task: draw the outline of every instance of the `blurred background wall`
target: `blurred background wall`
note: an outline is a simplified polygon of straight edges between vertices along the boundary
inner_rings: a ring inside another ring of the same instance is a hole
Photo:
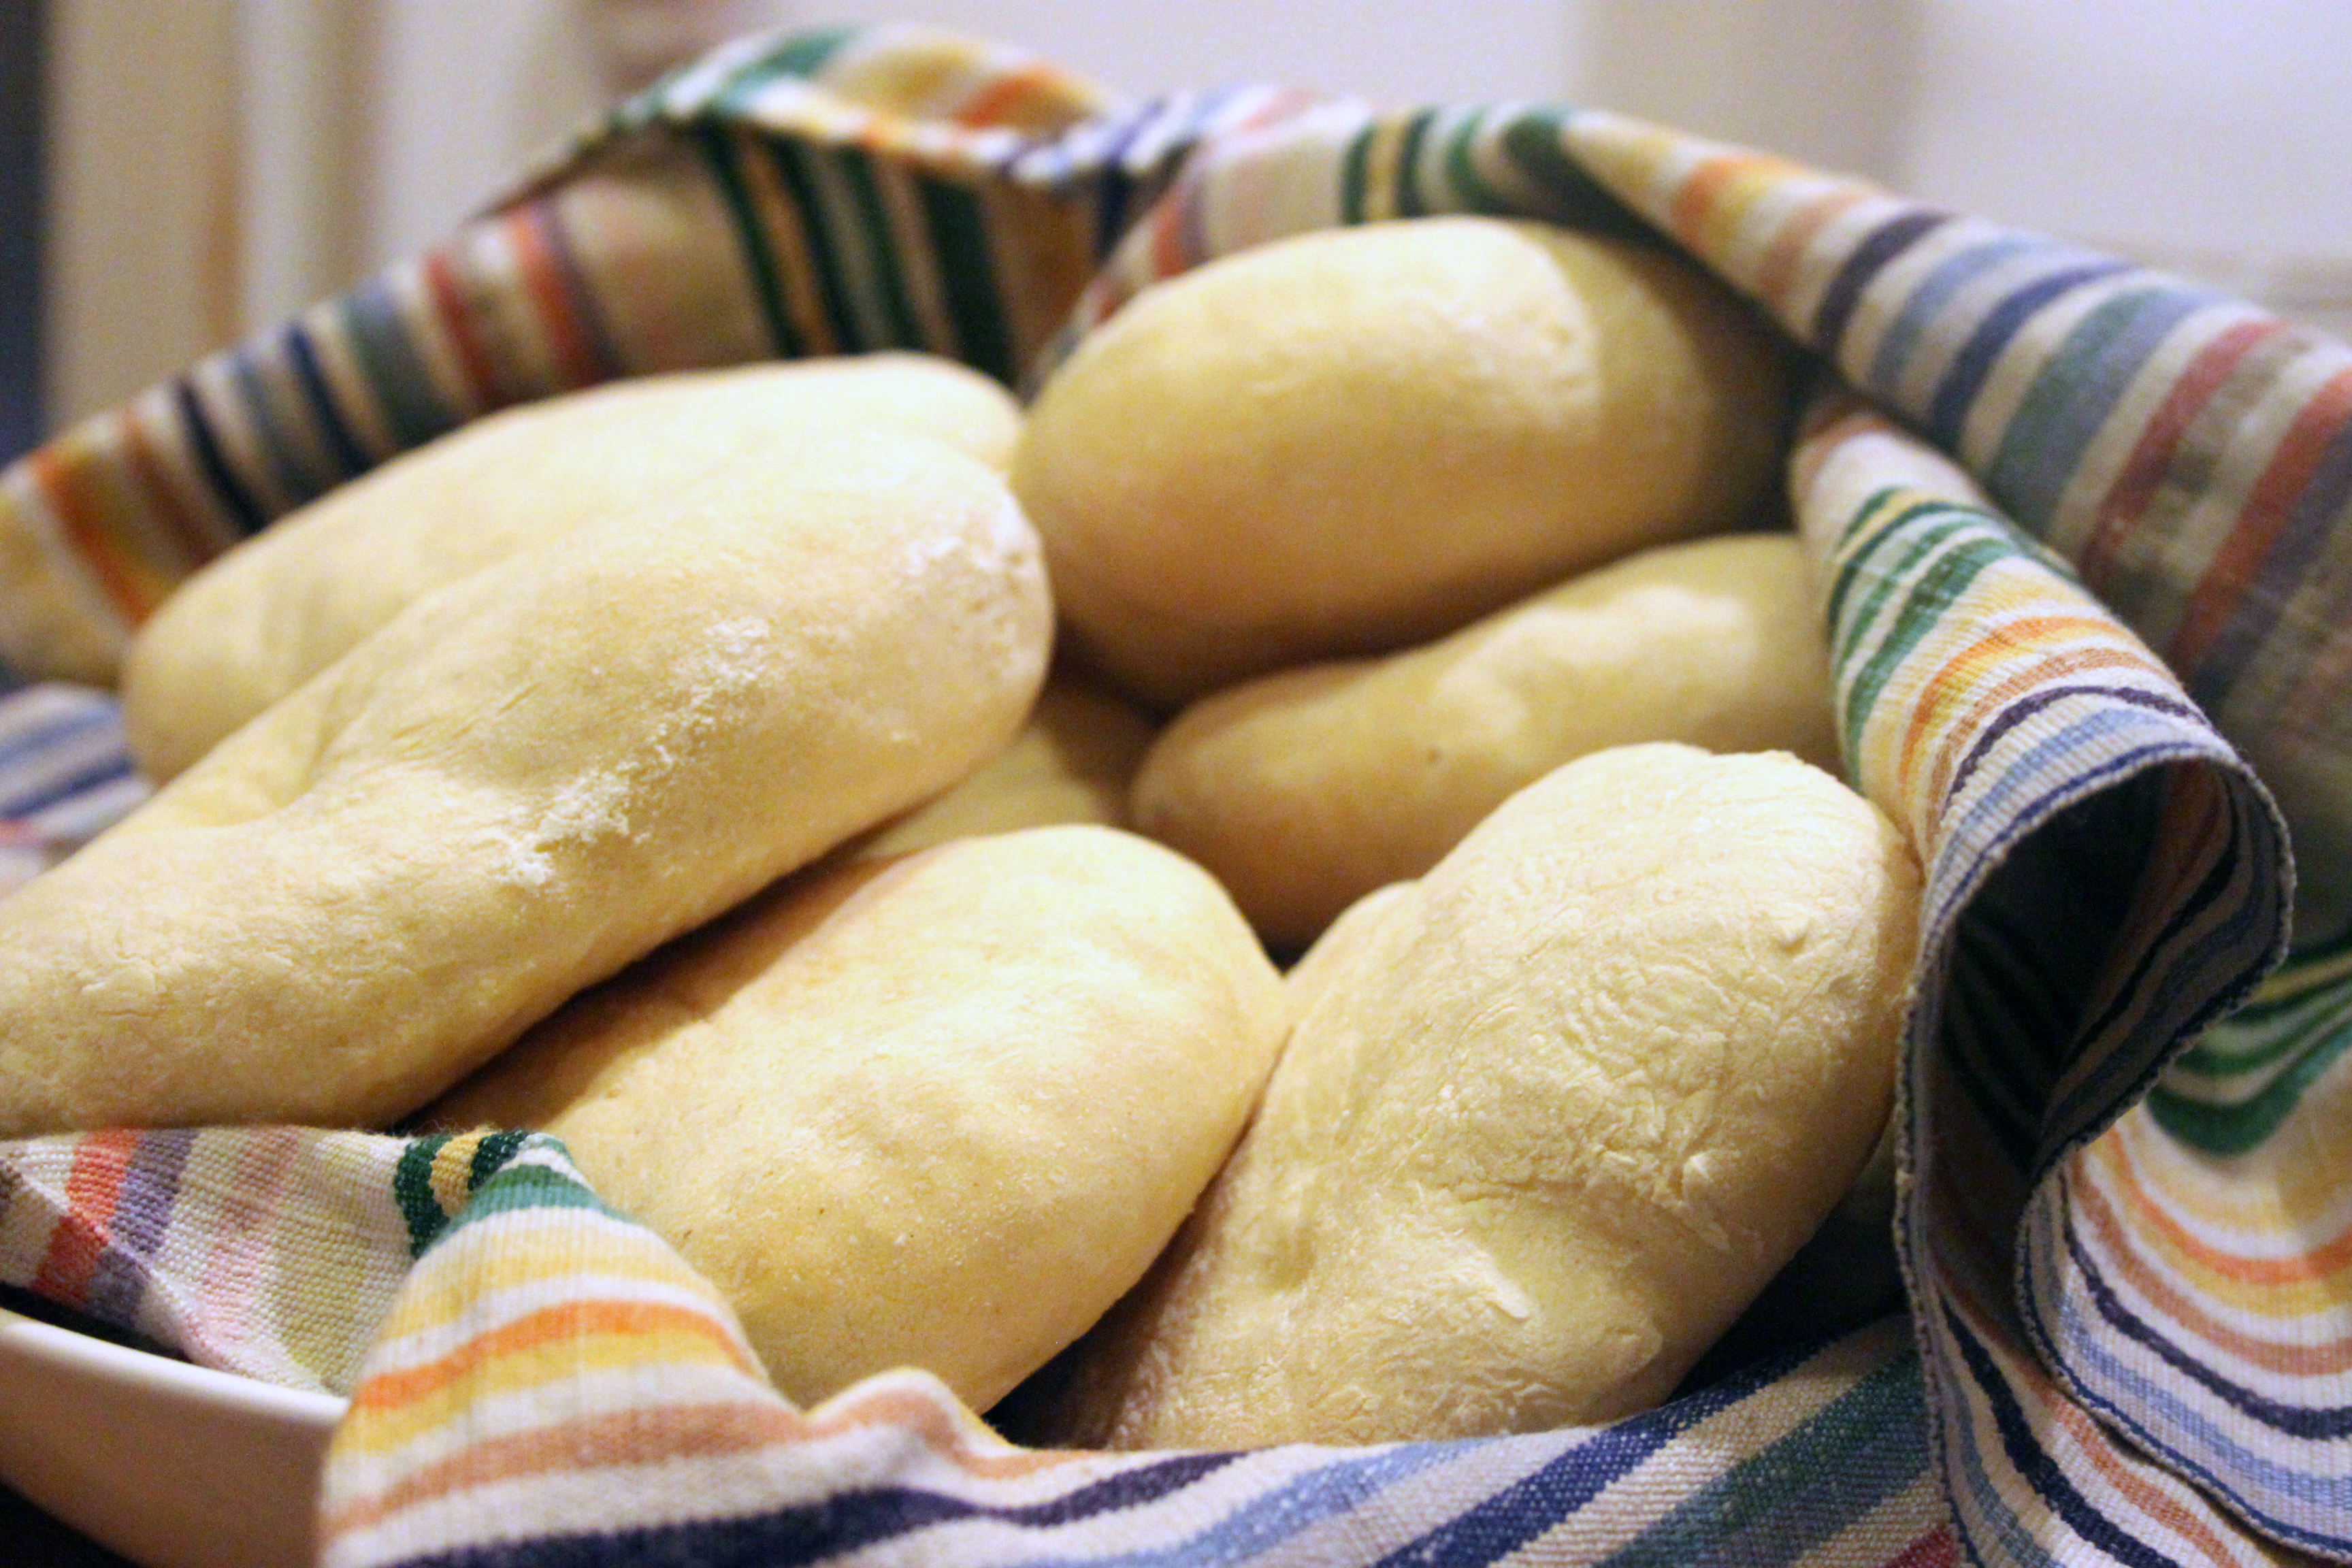
[[[108,403],[436,237],[608,99],[724,37],[754,28],[871,17],[929,21],[1034,47],[1129,96],[1227,80],[1281,80],[1402,102],[1531,98],[1607,105],[1864,174],[1912,195],[2168,264],[2352,333],[2352,188],[2340,151],[2352,143],[2352,2],[2337,0],[1488,0],[1449,11],[1401,0],[1192,0],[1145,10],[1089,0],[0,0],[11,18],[40,17],[46,205],[40,247],[43,408],[51,427]],[[26,48],[0,21],[0,53]]]

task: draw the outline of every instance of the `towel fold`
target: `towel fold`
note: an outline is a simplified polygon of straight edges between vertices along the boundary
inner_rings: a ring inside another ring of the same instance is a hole
[[[916,29],[876,26],[740,42],[646,91],[441,247],[64,436],[0,475],[0,650],[17,679],[105,681],[127,629],[200,560],[322,489],[488,408],[626,373],[887,345],[931,349],[1020,381],[1149,281],[1259,240],[1313,227],[1448,211],[1525,215],[1675,245],[1751,300],[1820,366],[1789,479],[1830,639],[1848,776],[1909,835],[1928,880],[1900,1099],[1899,1246],[1912,1311],[1603,1428],[1459,1443],[1227,1454],[1045,1455],[1007,1447],[920,1372],[886,1374],[803,1414],[768,1387],[723,1302],[662,1243],[595,1201],[551,1140],[510,1132],[454,1141],[284,1129],[95,1134],[0,1145],[0,1277],[239,1372],[352,1394],[328,1462],[324,1550],[336,1565],[688,1562],[1379,1562],[2245,1563],[2305,1553],[2352,1561],[2352,351],[2249,306],[2105,257],[1909,202],[1862,183],[1599,111],[1520,104],[1400,110],[1261,88],[1117,106],[1031,56]],[[26,875],[135,796],[102,696],[38,684],[0,699],[0,866]]]

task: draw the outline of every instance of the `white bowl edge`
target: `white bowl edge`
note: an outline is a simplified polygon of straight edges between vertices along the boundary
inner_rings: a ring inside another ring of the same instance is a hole
[[[290,1389],[118,1345],[0,1309],[0,1479],[56,1518],[146,1568],[295,1568],[313,1562],[317,1497],[327,1439],[348,1403],[331,1394]]]

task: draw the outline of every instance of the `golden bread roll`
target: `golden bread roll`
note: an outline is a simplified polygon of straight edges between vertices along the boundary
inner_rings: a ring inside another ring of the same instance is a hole
[[[1040,391],[1016,449],[1013,482],[1044,538],[1065,626],[1085,658],[1143,699],[1171,705],[1236,679],[1311,658],[1379,651],[1434,637],[1557,579],[1643,546],[1734,526],[1771,483],[1786,393],[1777,342],[1736,300],[1690,265],[1659,251],[1517,220],[1440,216],[1305,234],[1233,254],[1147,289],[1082,341]]]
[[[1785,750],[1832,771],[1839,763],[1826,647],[1801,547],[1791,534],[1742,534],[1655,548],[1574,579],[1424,647],[1376,659],[1310,665],[1228,688],[1186,709],[1156,742],[1134,780],[1131,825],[1195,858],[1222,879],[1264,938],[1277,950],[1299,951],[1357,897],[1389,881],[1419,877],[1509,795],[1565,761],[1613,745],[1675,740],[1719,752]]]
[[[949,792],[846,847],[845,852],[864,859],[904,853],[957,837],[1064,824],[1125,825],[1127,796],[1133,774],[1153,735],[1151,724],[1139,710],[1117,699],[1066,677],[1050,677],[1031,714],[1013,741]]]
[[[636,518],[653,526],[678,492],[714,470],[730,469],[746,485],[789,485],[832,431],[894,428],[936,437],[1001,470],[1007,465],[1020,415],[1005,389],[976,372],[929,355],[888,353],[643,376],[523,405],[481,418],[337,488],[209,563],[185,582],[134,635],[121,675],[125,726],[133,758],[151,779],[170,779],[236,727],[342,654],[419,595],[588,523]]]
[[[1248,1134],[1147,1281],[1065,1359],[1034,1441],[1133,1449],[1442,1438],[1605,1421],[1657,1403],[1844,1194],[1887,1119],[1914,942],[1919,872],[1893,826],[1832,778],[1784,754],[1716,756],[1682,745],[1618,747],[1568,764],[1512,797],[1414,888],[1333,929],[1352,949],[1329,965],[1309,957],[1306,1003]]]
[[[1277,977],[1222,889],[1184,859],[1125,832],[1080,825],[961,839],[890,861],[855,863],[790,882],[568,1006],[433,1110],[436,1125],[539,1126],[562,1136],[598,1194],[667,1237],[729,1299],[777,1386],[805,1406],[866,1375],[905,1363],[932,1370],[973,1407],[983,1407],[1077,1335],[1141,1274],[1218,1168],[1254,1104],[1288,1021]]]
[[[344,657],[231,736],[122,823],[0,905],[0,1136],[92,1127],[272,1121],[378,1125],[425,1104],[570,996],[867,826],[937,793],[1005,743],[1042,682],[1052,626],[1035,539],[996,471],[928,437],[843,435],[792,488],[722,471],[645,515],[587,527],[421,596]]]

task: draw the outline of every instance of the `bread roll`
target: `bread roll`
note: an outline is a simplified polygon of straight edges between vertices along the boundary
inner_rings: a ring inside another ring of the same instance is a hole
[[[745,487],[791,485],[821,444],[840,429],[903,429],[936,437],[1001,470],[1008,461],[1020,415],[1004,389],[976,372],[928,355],[890,353],[638,377],[520,406],[471,423],[338,488],[205,566],[183,585],[134,636],[121,673],[124,721],[132,755],[151,779],[170,779],[236,727],[333,660],[422,594],[587,523],[631,519],[654,526],[678,493],[715,469],[733,472]]]
[[[1235,253],[1148,289],[1086,338],[1041,390],[1015,453],[1013,484],[1045,541],[1058,603],[1076,649],[1141,698],[1170,706],[1234,680],[1307,659],[1376,651],[1433,637],[1547,584],[1641,547],[1733,526],[1768,489],[1786,395],[1775,339],[1719,286],[1665,253],[1528,222],[1444,216],[1311,233]]]
[[[1056,1370],[1068,1377],[1037,1440],[1118,1447],[1232,1447],[1292,1441],[1351,1444],[1543,1429],[1614,1418],[1658,1402],[1845,1193],[1887,1118],[1917,916],[1918,871],[1892,825],[1833,779],[1786,755],[1723,756],[1663,744],[1612,749],[1568,764],[1512,797],[1411,891],[1334,928],[1353,950],[1328,968],[1309,956],[1310,994],[1245,1139],[1152,1275]]]
[[[1217,1169],[1255,1101],[1288,1021],[1277,978],[1223,893],[1192,864],[1134,836],[1085,825],[961,839],[892,861],[858,863],[793,881],[566,1008],[434,1110],[436,1125],[541,1126],[562,1137],[597,1192],[667,1238],[729,1298],[778,1387],[803,1405],[896,1364],[922,1365],[982,1408],[1074,1338],[1140,1275]]]
[[[846,847],[845,852],[864,859],[900,854],[957,837],[1064,824],[1126,825],[1128,789],[1153,731],[1148,719],[1130,706],[1075,679],[1050,677],[1027,721],[1011,742],[949,792]]]
[[[1612,745],[1675,740],[1725,752],[1784,749],[1827,769],[1839,765],[1826,645],[1802,549],[1790,534],[1745,534],[1661,547],[1576,578],[1423,647],[1374,660],[1326,663],[1278,673],[1213,694],[1181,713],[1153,746],[1134,781],[1132,825],[1197,859],[1223,879],[1264,938],[1278,950],[1302,950],[1342,908],[1376,886],[1422,875],[1506,797],[1563,762]]]
[[[938,792],[1005,742],[1044,677],[1051,618],[1034,538],[994,470],[925,437],[842,437],[793,488],[724,471],[646,514],[587,527],[430,593],[225,742],[117,826],[0,905],[0,1136],[100,1126],[278,1121],[378,1125],[425,1103],[568,997],[865,827]]]

